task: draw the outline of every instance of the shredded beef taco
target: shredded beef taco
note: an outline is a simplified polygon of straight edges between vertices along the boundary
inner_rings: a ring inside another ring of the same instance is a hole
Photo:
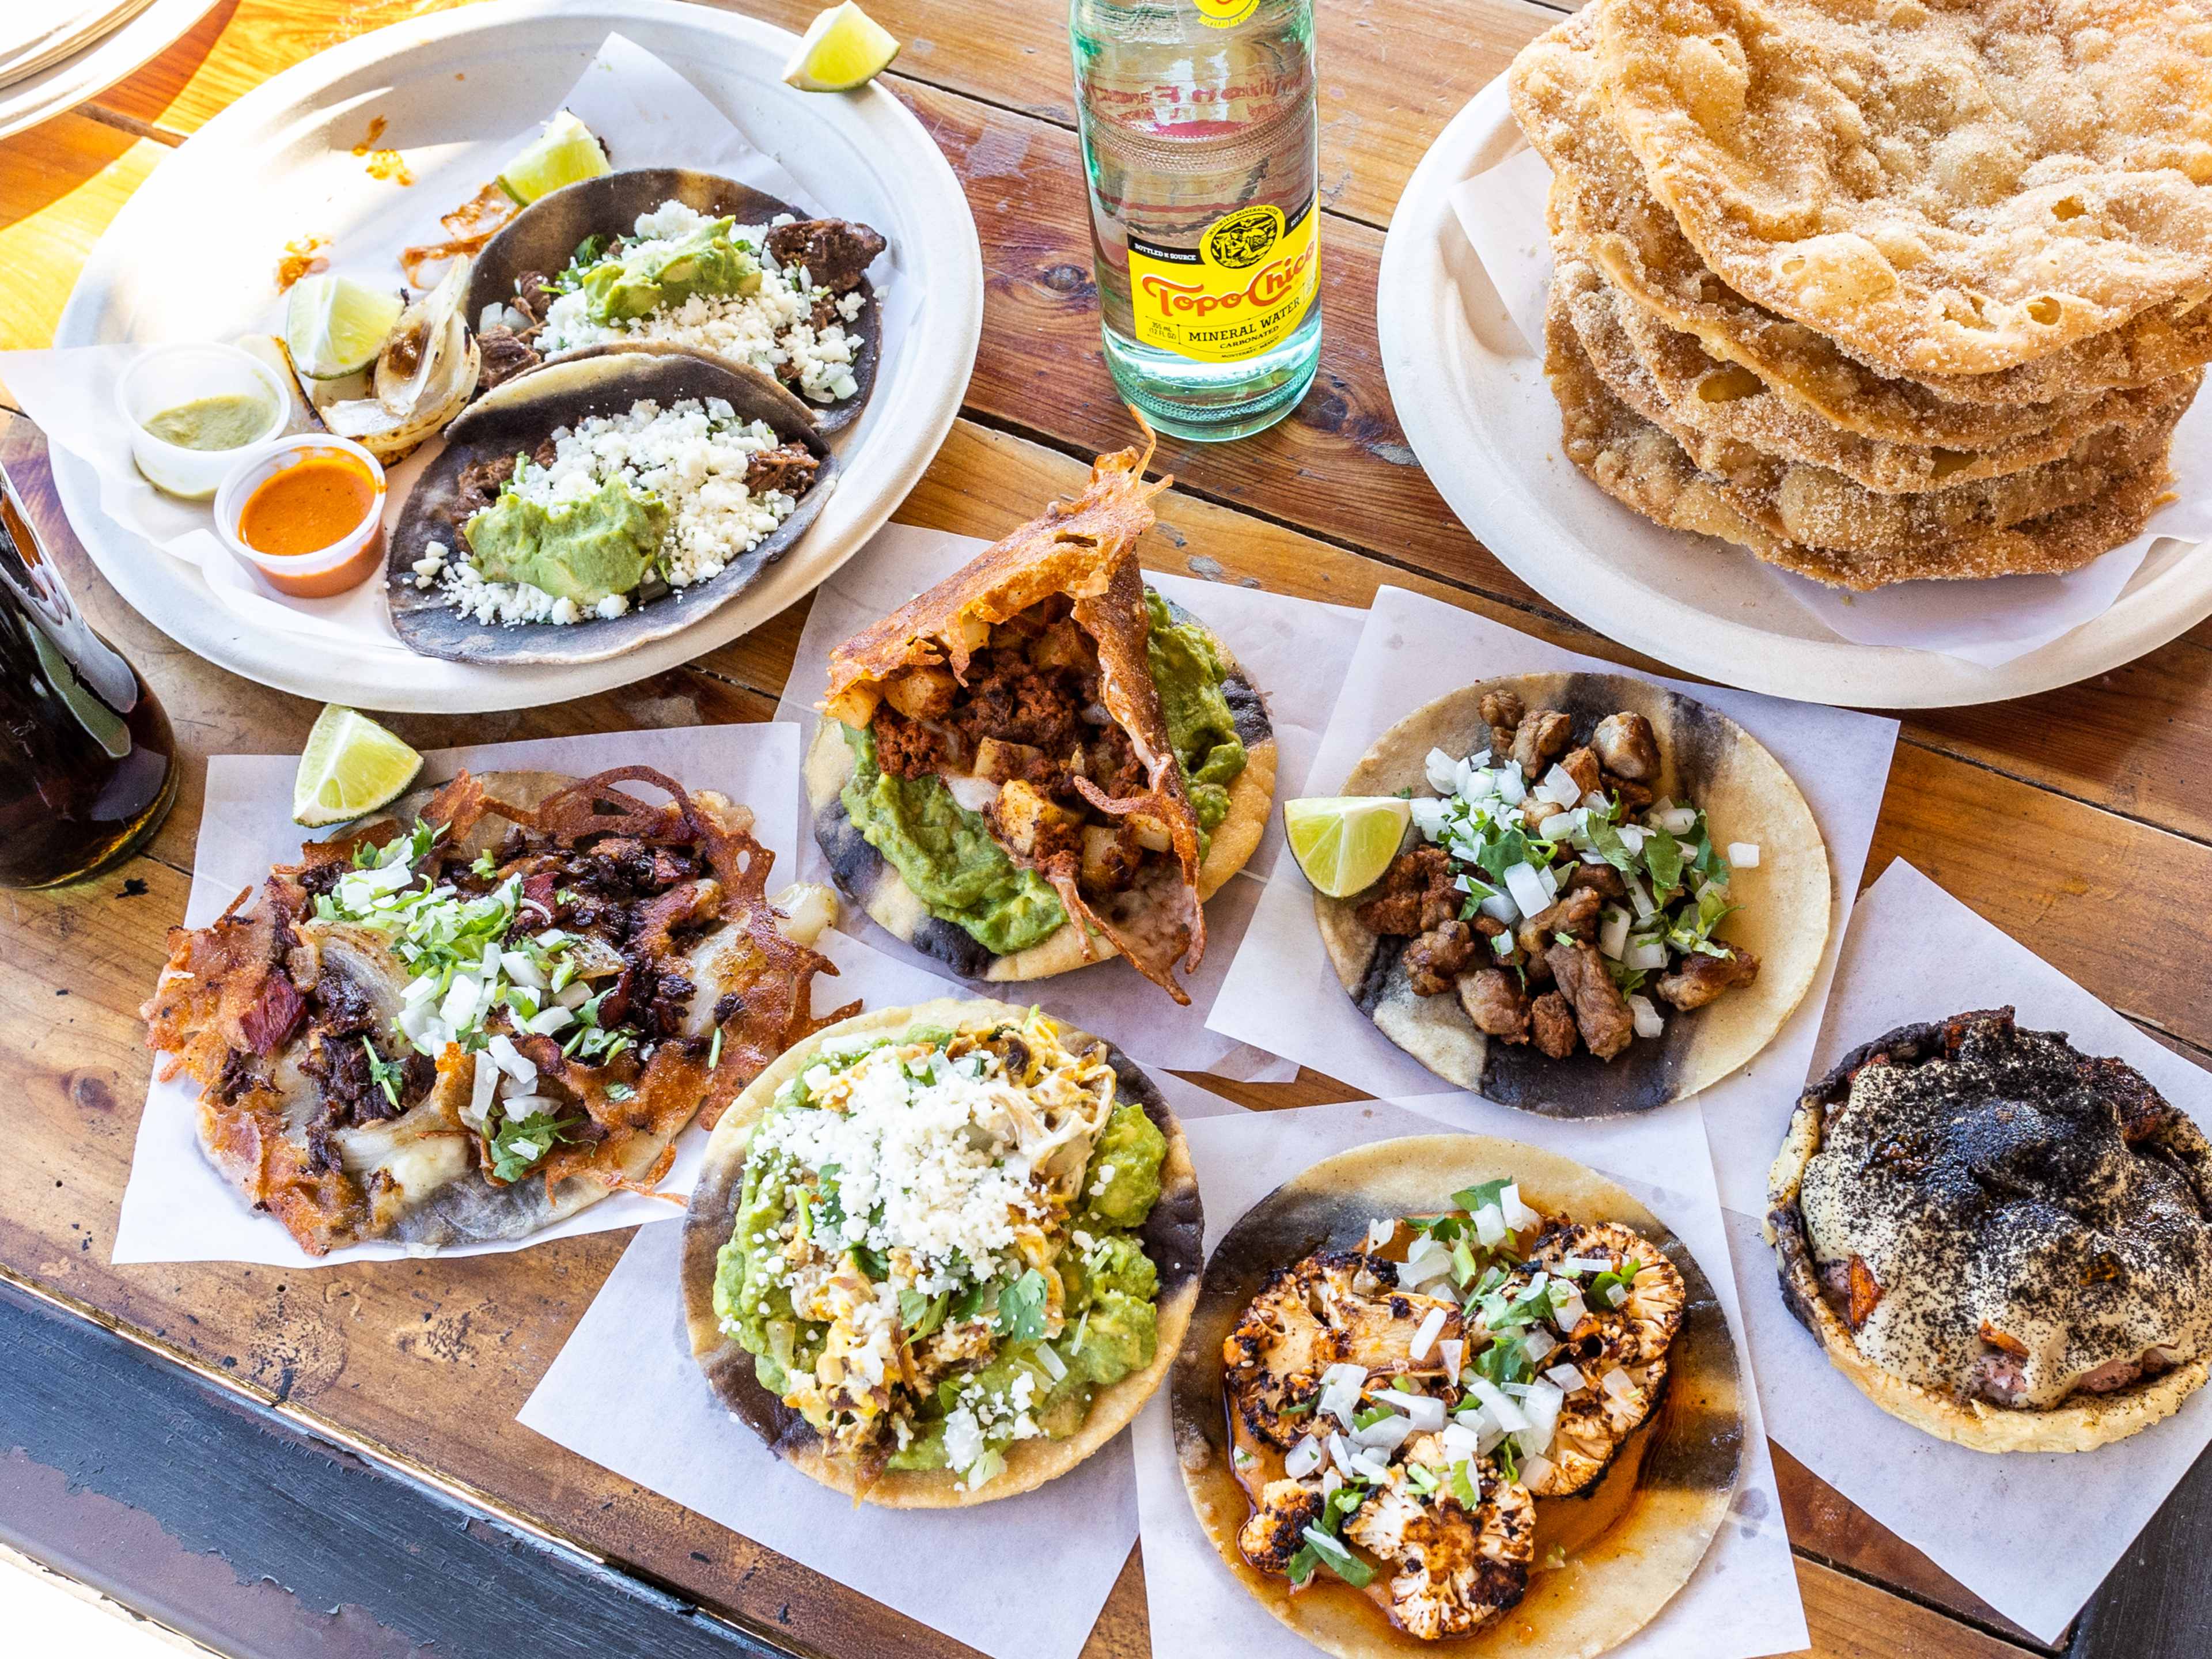
[[[1224,645],[1200,621],[1145,586],[1133,545],[1154,520],[1149,501],[1170,482],[1143,483],[1145,453],[1133,448],[1097,460],[1088,489],[981,553],[969,565],[832,652],[824,717],[805,766],[816,836],[842,888],[887,930],[969,977],[1002,982],[1048,977],[1118,953],[1182,1003],[1176,965],[1194,971],[1206,946],[1202,902],[1246,862],[1257,845],[1273,799],[1277,748],[1262,698]]]
[[[869,226],[802,215],[788,204],[729,179],[684,168],[614,172],[566,186],[533,202],[494,236],[476,259],[464,308],[483,354],[483,382],[489,388],[589,347],[655,342],[769,374],[804,401],[823,433],[837,430],[858,416],[874,381],[880,336],[878,308],[866,270],[887,245]]]
[[[391,618],[404,644],[423,654],[471,663],[598,662],[678,631],[737,597],[802,536],[829,496],[836,465],[803,407],[765,374],[663,346],[592,347],[485,394],[450,425],[442,449],[410,489],[389,545]]]
[[[1808,989],[1825,948],[1830,919],[1830,878],[1824,840],[1804,799],[1774,757],[1733,720],[1696,701],[1629,676],[1573,673],[1507,677],[1467,686],[1414,713],[1383,735],[1345,781],[1345,796],[1410,795],[1411,819],[1399,854],[1373,886],[1343,900],[1316,896],[1318,925],[1341,983],[1388,1037],[1449,1083],[1550,1116],[1595,1116],[1650,1109],[1696,1092],[1745,1063],[1772,1038]]]
[[[773,855],[750,836],[748,810],[640,766],[578,780],[544,772],[465,774],[334,840],[311,843],[206,928],[172,930],[170,959],[143,1012],[167,1077],[182,1073],[201,1086],[198,1132],[205,1152],[254,1207],[272,1213],[310,1255],[372,1238],[431,1246],[514,1238],[533,1233],[622,1188],[650,1188],[671,1165],[675,1137],[697,1115],[710,1122],[770,1060],[809,1032],[812,978],[837,971],[809,945],[834,914],[834,898],[817,886],[765,896]]]
[[[1203,1224],[1195,1178],[1176,1119],[1151,1081],[1115,1047],[1030,1007],[950,999],[852,1018],[793,1048],[757,1079],[719,1123],[684,1224],[682,1286],[694,1353],[719,1397],[787,1462],[823,1484],[886,1508],[960,1507],[1021,1493],[1069,1470],[1132,1419],[1166,1374],[1196,1298]]]
[[[1727,1511],[1742,1462],[1744,1421],[1736,1351],[1709,1279],[1677,1237],[1620,1187],[1573,1161],[1517,1142],[1476,1136],[1418,1136],[1358,1147],[1319,1163],[1253,1206],[1214,1249],[1170,1388],[1177,1459],[1200,1524],[1231,1571],[1269,1613],[1325,1651],[1352,1659],[1451,1650],[1585,1659],[1621,1643],[1651,1620],[1693,1572]]]

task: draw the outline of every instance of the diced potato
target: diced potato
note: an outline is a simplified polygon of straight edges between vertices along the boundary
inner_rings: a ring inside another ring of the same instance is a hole
[[[1166,826],[1158,819],[1145,813],[1132,813],[1127,820],[1138,843],[1149,851],[1161,853],[1170,852],[1173,848],[1173,840]]]
[[[958,682],[949,670],[942,667],[918,667],[908,670],[883,684],[883,696],[902,714],[914,720],[941,720],[951,708],[958,690]]]
[[[1135,857],[1124,845],[1117,828],[1086,824],[1083,830],[1081,885],[1093,890],[1117,890],[1127,884],[1135,872]]]
[[[857,730],[866,727],[870,722],[882,697],[881,687],[872,683],[858,682],[826,700],[823,707],[824,715]]]
[[[1028,655],[1032,664],[1041,669],[1061,668],[1081,672],[1091,666],[1087,640],[1072,619],[1064,618],[1048,626],[1030,647]]]
[[[1010,849],[1024,857],[1040,856],[1071,838],[1082,820],[1049,800],[1026,782],[1014,780],[1006,782],[989,813]]]
[[[1000,783],[1024,777],[1045,759],[1042,750],[1029,745],[990,738],[981,738],[977,746],[973,770],[975,775]]]

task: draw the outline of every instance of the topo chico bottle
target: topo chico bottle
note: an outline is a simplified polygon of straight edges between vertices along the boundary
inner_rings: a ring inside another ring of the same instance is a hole
[[[1311,0],[1071,0],[1071,29],[1106,359],[1120,391],[1162,430],[1188,439],[1229,439],[1264,429],[1296,405],[1314,377],[1320,346],[1317,111]]]

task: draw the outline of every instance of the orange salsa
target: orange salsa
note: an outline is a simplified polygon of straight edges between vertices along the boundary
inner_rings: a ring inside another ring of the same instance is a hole
[[[339,451],[316,453],[270,476],[254,489],[240,515],[239,538],[258,553],[276,558],[314,554],[344,539],[361,526],[375,500],[376,483],[357,459]]]

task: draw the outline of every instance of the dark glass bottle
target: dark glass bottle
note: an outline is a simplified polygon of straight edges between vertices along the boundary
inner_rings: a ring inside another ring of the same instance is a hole
[[[128,662],[91,629],[75,605],[3,470],[0,470],[0,887],[47,887],[88,877],[134,851],[157,827],[175,798],[179,776],[171,729],[157,700]]]

